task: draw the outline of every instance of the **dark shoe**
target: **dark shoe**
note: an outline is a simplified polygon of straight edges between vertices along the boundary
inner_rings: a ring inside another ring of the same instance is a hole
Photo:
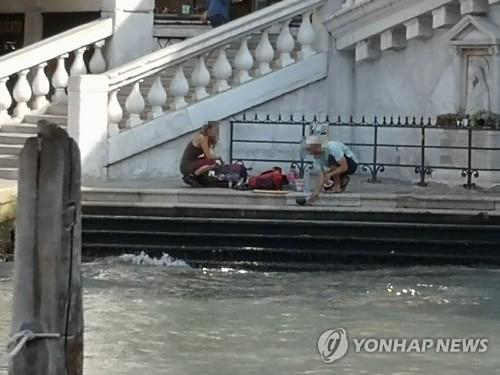
[[[202,186],[197,180],[195,176],[190,175],[187,175],[183,176],[183,182],[188,185],[192,187],[200,188]]]
[[[239,191],[246,191],[250,190],[247,184],[246,184],[244,180],[240,181],[240,182],[233,186],[233,189]]]
[[[297,198],[296,201],[297,204],[301,206],[304,206],[308,204],[308,202],[306,198]]]
[[[324,191],[328,191],[332,189],[333,188],[335,184],[333,179],[331,179],[325,183],[323,187]]]

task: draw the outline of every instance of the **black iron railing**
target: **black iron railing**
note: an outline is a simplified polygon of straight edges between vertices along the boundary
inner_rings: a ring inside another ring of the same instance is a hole
[[[301,145],[303,137],[309,134],[311,125],[320,123],[325,125],[329,128],[365,129],[371,132],[371,142],[343,142],[349,146],[361,151],[364,155],[367,149],[371,149],[371,157],[360,159],[361,170],[369,174],[369,183],[381,183],[380,176],[388,168],[411,168],[419,177],[418,185],[427,186],[426,178],[436,170],[444,170],[457,171],[466,181],[463,186],[468,189],[472,189],[476,187],[474,180],[480,178],[480,172],[500,173],[500,164],[488,167],[474,162],[479,153],[500,152],[500,147],[496,145],[492,147],[487,145],[475,143],[477,135],[482,132],[494,132],[487,135],[500,135],[500,128],[498,123],[493,127],[481,127],[471,126],[472,122],[463,122],[455,124],[438,124],[430,118],[400,117],[384,117],[380,119],[376,117],[372,122],[368,122],[363,117],[360,122],[350,118],[347,122],[340,118],[332,122],[329,117],[285,115],[255,115],[250,116],[246,115],[232,119],[230,123],[230,161],[274,163],[287,163],[295,165],[303,176],[305,171],[312,166],[312,161],[308,160],[301,152]],[[262,157],[261,151],[250,157],[238,155],[236,148],[240,144],[260,144],[264,146],[289,145],[294,158],[270,158]],[[295,136],[280,139],[273,135],[270,140],[255,136],[259,132],[248,132],[249,136],[239,137],[237,133],[241,127],[248,127],[253,125],[278,126],[287,126],[294,129]],[[384,162],[380,160],[380,150],[392,148],[411,150],[418,152],[418,163]],[[446,145],[429,143],[429,133],[437,130],[448,132],[459,132],[465,135],[461,138],[466,144],[462,145],[458,144]],[[390,129],[405,129],[418,132],[418,136],[413,135],[410,143],[380,142],[380,136],[381,132]],[[465,155],[466,162],[462,165],[452,165],[444,163],[428,161],[428,155],[431,150],[441,152],[438,157],[451,152],[458,152]]]

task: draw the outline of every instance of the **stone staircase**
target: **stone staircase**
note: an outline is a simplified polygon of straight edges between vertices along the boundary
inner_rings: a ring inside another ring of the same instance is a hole
[[[16,180],[18,176],[18,157],[25,142],[29,137],[36,136],[37,132],[37,122],[43,119],[57,124],[64,128],[67,126],[67,116],[61,115],[26,115],[22,123],[17,124],[13,123],[3,125],[0,129],[0,179],[12,180]],[[162,75],[162,82],[167,87],[175,75],[176,67],[172,67],[165,70]],[[141,86],[141,93],[146,97],[154,81],[152,77],[146,77]],[[131,85],[122,89],[117,99],[124,108],[126,100],[131,90]],[[238,51],[239,45],[236,41],[229,45],[227,52],[228,57],[232,62]],[[188,60],[184,66],[186,75],[189,79],[195,67],[195,60]],[[207,59],[207,64],[213,65],[217,57],[215,53],[209,55]],[[255,49],[258,43],[258,39],[254,38],[249,44],[250,48]],[[270,41],[276,44],[277,34],[270,34]],[[129,117],[124,115],[123,125]],[[146,111],[143,113],[147,113],[150,107],[146,105]],[[296,30],[292,30],[292,34],[296,34]],[[193,87],[190,92],[195,92]],[[145,115],[142,119],[146,120]],[[189,96],[187,100],[189,102]]]
[[[90,175],[109,176],[110,168],[138,153],[145,155],[152,149],[198,129],[209,119],[225,120],[231,116],[324,79],[327,74],[327,44],[323,43],[326,32],[321,23],[320,10],[325,0],[287,0],[177,44],[138,58],[109,70],[101,50],[114,32],[111,19],[103,19],[45,40],[0,59],[0,147],[7,152],[0,154],[0,178],[16,179],[17,175],[17,157],[26,139],[35,134],[37,120],[44,119],[67,127],[79,144],[84,162],[82,173]],[[80,84],[91,81],[104,88],[97,96],[87,91],[94,85]],[[66,113],[72,113],[70,120],[65,116],[37,115],[41,113]],[[92,57],[88,63],[84,60],[84,53],[90,49]],[[51,72],[44,71],[48,64],[52,65]]]
[[[2,126],[0,130],[0,179],[11,180],[16,180],[18,176],[18,157],[26,140],[29,138],[37,135],[37,122],[43,119],[55,123],[64,128],[66,128],[67,120],[67,116],[45,115],[29,115],[24,118],[23,123],[15,124],[7,124]]]

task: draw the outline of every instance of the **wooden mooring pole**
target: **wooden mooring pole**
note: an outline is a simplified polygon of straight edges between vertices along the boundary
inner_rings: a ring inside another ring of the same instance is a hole
[[[13,315],[11,328],[13,337],[9,346],[11,357],[9,368],[9,375],[81,375],[83,371],[83,323],[81,273],[81,183],[80,157],[78,147],[65,131],[52,124],[41,121],[39,125],[39,136],[28,139],[20,156],[20,175],[18,183],[18,199],[15,250],[14,292]]]

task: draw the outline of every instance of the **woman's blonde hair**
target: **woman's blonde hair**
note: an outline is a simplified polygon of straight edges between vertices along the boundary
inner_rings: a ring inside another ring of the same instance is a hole
[[[207,137],[208,137],[208,145],[212,147],[216,145],[218,140],[219,132],[219,122],[215,121],[209,121],[203,126],[202,130],[202,134]]]

